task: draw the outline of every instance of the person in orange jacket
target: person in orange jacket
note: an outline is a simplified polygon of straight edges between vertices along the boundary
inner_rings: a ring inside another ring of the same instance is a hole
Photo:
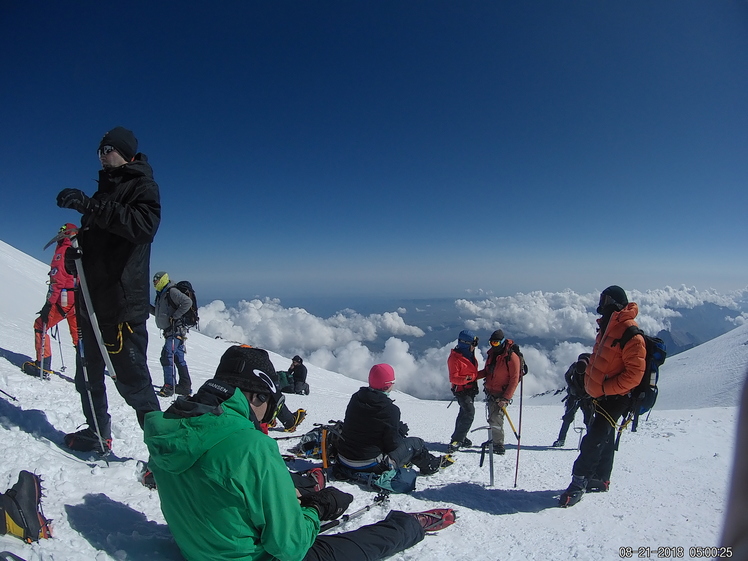
[[[75,292],[77,285],[77,275],[75,271],[67,271],[65,264],[65,253],[71,245],[71,238],[77,234],[78,228],[75,224],[66,223],[59,230],[56,248],[50,265],[49,278],[49,287],[44,305],[34,323],[36,359],[30,369],[35,374],[45,377],[45,372],[51,371],[51,342],[47,330],[54,328],[61,320],[66,319],[73,343],[77,348],[78,340],[78,329],[75,308]]]
[[[479,378],[485,378],[484,387],[488,409],[488,420],[492,430],[492,437],[494,453],[500,455],[505,454],[503,422],[505,417],[504,408],[508,406],[512,399],[520,380],[521,370],[521,362],[518,354],[512,351],[513,341],[504,337],[504,331],[500,329],[493,332],[489,340],[490,346],[485,366],[479,373]]]
[[[643,337],[633,337],[622,350],[619,343],[622,336],[629,327],[637,325],[635,319],[638,314],[638,305],[633,302],[629,303],[626,293],[620,286],[613,285],[605,289],[601,294],[596,312],[602,316],[597,320],[599,327],[591,356],[585,372],[585,389],[595,402],[595,414],[589,429],[581,442],[580,453],[573,466],[571,484],[559,498],[560,506],[567,507],[578,503],[586,491],[597,492],[608,490],[615,452],[615,436],[618,420],[630,409],[632,401],[630,393],[641,382],[646,366],[646,347]]]
[[[473,443],[466,437],[473,422],[475,413],[474,400],[478,393],[478,381],[477,360],[474,354],[478,344],[478,338],[471,330],[464,330],[459,333],[457,345],[450,353],[447,362],[452,392],[460,408],[456,420],[454,429],[448,447],[448,452],[453,452],[462,447],[470,447]]]

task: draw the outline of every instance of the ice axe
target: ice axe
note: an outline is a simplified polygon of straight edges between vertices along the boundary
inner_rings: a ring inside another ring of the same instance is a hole
[[[501,406],[501,410],[502,410],[511,427],[514,434],[518,442],[520,441],[520,436],[515,427],[507,411],[506,406]]]

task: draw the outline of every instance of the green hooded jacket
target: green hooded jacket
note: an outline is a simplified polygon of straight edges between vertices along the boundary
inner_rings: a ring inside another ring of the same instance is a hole
[[[249,402],[238,388],[231,397],[216,407],[205,405],[194,399],[180,399],[165,412],[155,411],[147,414],[144,427],[145,441],[150,453],[149,466],[156,480],[163,514],[178,545],[187,560],[263,560],[300,561],[314,542],[319,530],[319,520],[316,508],[300,507],[292,480],[274,440],[257,429],[251,419]]]

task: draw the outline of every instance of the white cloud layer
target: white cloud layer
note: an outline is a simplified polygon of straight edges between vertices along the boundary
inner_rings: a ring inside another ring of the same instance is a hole
[[[201,330],[204,334],[261,347],[288,356],[299,354],[308,363],[364,381],[372,364],[387,362],[396,369],[398,389],[422,398],[450,398],[446,361],[454,342],[415,355],[405,338],[423,337],[424,332],[421,328],[407,324],[401,315],[406,310],[364,316],[348,308],[328,318],[317,317],[298,307],[284,308],[278,299],[241,300],[235,309],[217,300],[200,309]],[[530,395],[563,387],[563,374],[580,353],[590,350],[595,336],[595,314],[599,293],[580,294],[567,290],[560,292],[534,292],[504,297],[491,297],[475,301],[460,299],[455,302],[455,315],[462,319],[465,327],[486,334],[501,327],[508,337],[521,341],[539,339],[551,342],[550,349],[527,343],[522,347],[530,372],[524,381],[524,393]],[[710,303],[736,311],[728,320],[738,326],[748,321],[748,314],[737,311],[748,289],[725,294],[682,286],[641,292],[636,290],[629,291],[629,299],[639,304],[638,323],[644,330],[653,334],[670,327],[670,319],[680,315],[676,309],[687,309]],[[381,351],[373,351],[365,345],[378,339],[386,341]],[[479,353],[481,366],[485,357]]]

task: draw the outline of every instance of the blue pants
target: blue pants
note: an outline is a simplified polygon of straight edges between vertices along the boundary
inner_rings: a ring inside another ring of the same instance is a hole
[[[173,387],[176,385],[175,374],[178,373],[180,383],[189,387],[191,384],[187,365],[185,357],[185,345],[183,339],[174,335],[166,336],[160,359],[161,364],[164,370],[164,385],[169,385]]]

